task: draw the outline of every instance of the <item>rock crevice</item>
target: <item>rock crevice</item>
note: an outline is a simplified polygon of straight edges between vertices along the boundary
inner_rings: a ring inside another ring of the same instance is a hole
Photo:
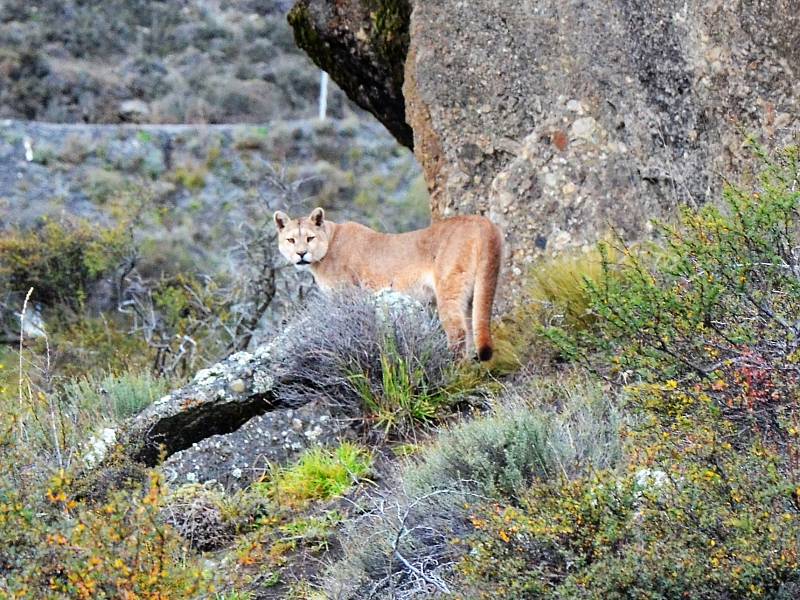
[[[207,369],[198,372],[191,383],[161,398],[129,422],[121,436],[121,444],[128,449],[127,454],[133,459],[148,466],[154,466],[162,456],[169,456],[211,436],[231,433],[256,416],[277,408],[272,391],[274,383],[269,371],[269,358],[271,350],[268,345],[253,353],[239,352]]]

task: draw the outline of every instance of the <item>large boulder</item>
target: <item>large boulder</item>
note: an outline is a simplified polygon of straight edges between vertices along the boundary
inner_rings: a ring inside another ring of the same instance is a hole
[[[364,82],[362,92],[371,98],[360,102],[386,124],[391,109],[412,127],[415,153],[424,170],[434,218],[461,213],[485,213],[504,227],[509,253],[509,280],[514,284],[538,254],[591,243],[613,228],[627,238],[643,237],[652,218],[669,216],[679,203],[700,204],[717,195],[724,175],[734,177],[744,170],[753,156],[742,145],[749,134],[771,146],[789,142],[800,128],[798,112],[800,49],[800,7],[797,2],[622,0],[605,3],[546,0],[512,2],[439,0],[413,2],[407,54],[384,55],[383,72],[391,72],[404,60],[403,111],[380,101],[383,92],[374,81],[378,68],[362,69],[363,61],[376,58],[357,44],[349,44],[345,75],[331,69],[331,76],[343,86]],[[364,14],[361,22],[316,19],[315,37],[326,42],[313,47],[300,43],[323,66],[340,55],[336,43],[368,27],[381,0],[297,0],[305,14]]]
[[[168,482],[175,486],[186,484],[217,482],[227,490],[241,489],[265,476],[274,465],[281,465],[293,462],[307,449],[318,446],[336,446],[344,439],[353,436],[352,420],[337,418],[323,402],[312,401],[296,409],[288,408],[278,409],[253,417],[233,433],[214,435],[170,456],[161,466]]]

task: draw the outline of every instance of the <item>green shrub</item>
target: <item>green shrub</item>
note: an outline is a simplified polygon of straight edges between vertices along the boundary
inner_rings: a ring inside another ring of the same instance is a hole
[[[177,167],[170,175],[170,180],[179,185],[193,192],[199,191],[205,187],[206,182],[207,170],[203,167]]]
[[[619,436],[621,417],[598,384],[586,381],[548,386],[533,377],[529,382],[515,384],[515,390],[507,394],[504,406],[499,407],[493,414],[459,424],[439,435],[435,443],[420,453],[418,464],[405,472],[404,481],[411,494],[420,495],[432,490],[445,488],[470,490],[481,495],[495,498],[516,499],[536,479],[550,479],[592,468],[604,468],[615,464],[621,459],[621,442]],[[551,401],[562,405],[558,409],[548,405]]]
[[[758,598],[793,597],[800,584],[800,519],[797,508],[797,480],[786,479],[777,468],[782,458],[761,448],[743,454],[718,446],[714,448],[707,437],[699,435],[693,457],[687,461],[678,453],[645,469],[632,466],[626,475],[603,470],[580,478],[537,482],[520,505],[494,504],[474,512],[471,519],[477,533],[468,539],[461,565],[471,598],[561,598]]]
[[[95,318],[86,317],[70,318],[50,332],[50,346],[57,351],[53,359],[53,369],[60,376],[67,378],[78,378],[82,376],[92,376],[99,377],[108,372],[144,371],[152,368],[155,360],[154,351],[141,337],[132,335],[126,325],[121,319],[103,315]],[[32,349],[42,354],[47,350],[40,344]]]
[[[63,390],[65,401],[90,417],[118,421],[134,415],[168,392],[168,381],[157,377],[148,372],[139,373],[123,373],[119,375],[91,376],[74,380],[65,384]]]
[[[46,220],[36,230],[7,230],[0,239],[0,279],[9,289],[24,295],[30,287],[34,288],[33,301],[51,305],[60,304],[75,308],[80,307],[93,284],[112,273],[130,253],[131,239],[124,225],[105,227],[77,219],[69,221]]]
[[[679,394],[664,394],[664,411],[670,419],[680,410],[675,403],[696,406],[711,398],[723,415],[741,424],[740,430],[754,430],[785,437],[787,425],[795,420],[794,400],[800,375],[800,356],[798,352],[800,300],[800,257],[797,253],[800,227],[800,151],[795,146],[780,153],[772,162],[767,162],[754,192],[730,186],[724,192],[724,207],[708,206],[698,211],[685,210],[677,227],[662,226],[666,247],[645,247],[635,250],[627,249],[625,264],[616,263],[605,253],[603,278],[596,282],[587,281],[590,309],[596,320],[596,328],[575,333],[551,328],[549,335],[567,355],[578,358],[618,382],[664,382]]]

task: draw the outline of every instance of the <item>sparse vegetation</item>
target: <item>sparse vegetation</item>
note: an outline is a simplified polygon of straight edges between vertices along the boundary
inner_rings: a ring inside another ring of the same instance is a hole
[[[230,2],[212,6],[201,2],[190,2],[177,11],[170,2],[160,1],[133,5],[120,0],[105,2],[41,2],[35,6],[21,0],[10,0],[0,8],[0,116],[64,122],[104,122],[217,123],[260,122],[273,119],[307,117],[313,115],[319,74],[311,61],[296,48],[279,4],[258,6],[248,2]],[[332,83],[328,109],[337,117],[351,109],[343,94]],[[137,99],[134,110],[124,110],[120,99]]]
[[[462,375],[454,365],[445,336],[435,315],[409,299],[391,293],[376,297],[360,292],[348,292],[335,296],[317,296],[307,301],[302,312],[290,327],[297,331],[316,331],[319,335],[289,336],[276,365],[276,373],[282,382],[278,394],[289,404],[301,404],[321,394],[344,414],[361,417],[387,434],[400,435],[411,433],[417,426],[429,424],[458,401]]]
[[[327,585],[343,598],[383,598],[391,589],[402,598],[423,597],[428,585],[453,590],[457,584],[456,566],[462,553],[456,540],[468,538],[475,530],[474,518],[485,502],[520,504],[532,483],[558,481],[564,476],[615,467],[621,459],[620,417],[612,401],[606,398],[597,384],[582,380],[543,385],[537,378],[531,378],[506,391],[494,413],[458,424],[438,436],[430,446],[415,454],[389,491],[369,497],[363,507],[363,515],[349,529],[346,557],[328,572]],[[369,540],[368,544],[357,543],[364,538]]]

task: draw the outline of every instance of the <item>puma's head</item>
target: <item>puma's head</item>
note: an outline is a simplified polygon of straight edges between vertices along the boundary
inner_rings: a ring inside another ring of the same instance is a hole
[[[275,212],[274,219],[278,232],[279,250],[284,257],[297,267],[303,269],[320,260],[325,256],[328,250],[329,240],[324,224],[324,210],[317,206],[308,217],[299,219],[292,219],[282,211]]]

